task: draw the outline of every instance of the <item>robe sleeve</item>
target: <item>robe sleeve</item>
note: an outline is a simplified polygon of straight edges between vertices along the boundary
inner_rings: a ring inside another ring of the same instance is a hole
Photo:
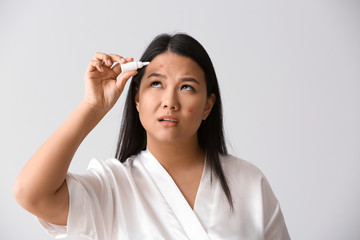
[[[265,240],[290,240],[290,238],[284,219],[283,215],[280,208],[280,205],[273,192],[266,178],[264,176],[261,183],[262,192],[263,206],[263,211],[264,217],[263,215],[265,230],[264,228]]]
[[[68,173],[66,178],[69,194],[69,210],[67,222],[67,226],[60,226],[47,222],[40,218],[38,220],[45,230],[52,236],[57,239],[67,237],[71,237],[74,239],[110,239],[111,230],[113,223],[113,212],[114,208],[112,188],[107,175],[108,173],[105,165],[100,161],[95,159],[90,162],[88,170],[85,174],[76,174]]]

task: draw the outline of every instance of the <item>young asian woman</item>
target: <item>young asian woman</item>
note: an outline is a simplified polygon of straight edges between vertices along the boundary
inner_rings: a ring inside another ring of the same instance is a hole
[[[228,154],[224,138],[221,99],[217,77],[209,55],[198,41],[186,34],[163,34],[156,37],[147,48],[140,60],[151,64],[137,71],[122,72],[119,64],[113,66],[113,62],[124,63],[134,60],[114,54],[96,53],[85,74],[85,96],[77,109],[31,158],[20,173],[14,186],[14,193],[17,200],[24,208],[36,215],[44,228],[54,237],[70,236],[76,239],[270,239],[283,240],[290,239],[279,204],[266,178],[258,168],[246,161]],[[78,174],[68,172],[68,167],[80,143],[114,105],[121,94],[127,81],[132,77],[127,96],[115,158],[105,161],[92,159],[86,173]],[[33,182],[27,181],[40,174],[40,178]]]

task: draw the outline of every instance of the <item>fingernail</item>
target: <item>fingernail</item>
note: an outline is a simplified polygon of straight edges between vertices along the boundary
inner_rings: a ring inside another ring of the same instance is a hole
[[[111,60],[109,59],[108,58],[107,63],[108,65],[112,64]]]

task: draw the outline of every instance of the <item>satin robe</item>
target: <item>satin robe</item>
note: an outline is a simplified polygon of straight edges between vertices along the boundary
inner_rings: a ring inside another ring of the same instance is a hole
[[[217,178],[212,175],[206,159],[193,210],[190,206],[169,174],[147,149],[121,163],[116,158],[104,161],[94,159],[90,161],[87,172],[83,174],[76,174],[68,173],[66,179],[69,191],[70,202],[67,226],[61,226],[55,225],[38,218],[40,223],[48,233],[58,239],[67,236],[78,239],[114,240],[127,239],[131,240],[142,239],[180,239],[203,240],[215,239],[278,240],[286,240],[290,239],[279,204],[267,180],[259,169],[248,162],[229,155],[220,155],[220,160],[232,194],[235,211],[231,211],[228,201]]]

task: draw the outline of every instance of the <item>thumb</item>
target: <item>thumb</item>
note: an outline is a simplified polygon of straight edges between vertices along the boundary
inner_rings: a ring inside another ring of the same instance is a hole
[[[133,76],[135,76],[138,72],[135,70],[131,71],[122,72],[116,81],[116,85],[121,95],[121,93],[122,93],[126,83],[129,79],[130,78]]]

